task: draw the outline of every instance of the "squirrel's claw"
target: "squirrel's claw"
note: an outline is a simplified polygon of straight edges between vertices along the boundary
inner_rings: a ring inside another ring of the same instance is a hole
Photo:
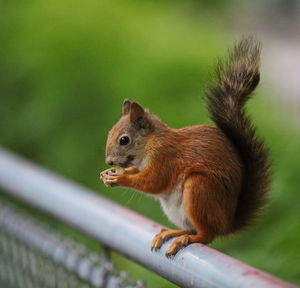
[[[178,236],[185,235],[193,234],[196,233],[192,231],[176,230],[170,230],[163,228],[162,228],[160,232],[157,234],[155,236],[153,240],[151,245],[151,249],[152,251],[155,250],[155,251],[161,247],[163,243],[164,243],[171,238]]]
[[[168,248],[166,252],[166,255],[168,258],[175,255],[176,253],[184,247],[188,245],[190,243],[189,240],[190,235],[182,235],[173,241],[172,243]]]
[[[159,249],[165,241],[166,241],[170,238],[166,238],[166,234],[165,236],[164,232],[169,230],[166,230],[168,229],[162,228],[160,232],[157,234],[155,236],[152,241],[151,246],[151,251],[155,250],[155,251]]]
[[[160,248],[163,244],[164,243],[171,238],[179,236],[178,238],[174,240],[170,246],[168,248],[166,252],[166,255],[168,258],[175,255],[176,253],[184,247],[187,246],[192,243],[203,243],[207,244],[207,243],[211,242],[212,238],[209,234],[205,235],[196,234],[196,232],[194,231],[174,230],[170,230],[163,228],[154,238],[151,245],[151,250],[155,251]]]
[[[166,256],[169,257],[173,256],[180,250],[184,247],[188,246],[189,244],[196,243],[207,244],[211,242],[213,240],[212,239],[211,235],[207,234],[208,235],[193,234],[195,235],[188,234],[184,234],[186,235],[183,235],[174,240],[170,246],[168,248],[166,252]]]

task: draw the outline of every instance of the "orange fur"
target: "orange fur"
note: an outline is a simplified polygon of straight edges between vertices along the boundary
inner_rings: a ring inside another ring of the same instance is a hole
[[[196,242],[209,243],[217,236],[226,235],[244,227],[252,221],[264,203],[270,177],[268,156],[261,140],[255,135],[255,131],[250,121],[244,114],[243,106],[258,83],[259,79],[258,65],[259,49],[253,44],[251,39],[244,39],[234,47],[234,51],[230,56],[228,67],[224,64],[219,66],[218,75],[219,84],[211,88],[208,97],[210,112],[218,127],[214,127],[206,125],[197,125],[176,129],[169,127],[156,116],[152,114],[137,103],[125,99],[122,116],[109,133],[106,149],[106,161],[111,164],[125,167],[125,174],[116,174],[112,168],[101,173],[100,177],[106,185],[129,187],[153,195],[161,200],[165,212],[170,214],[170,218],[181,217],[179,222],[185,230],[163,231],[156,236],[152,244],[152,248],[159,248],[165,240],[175,236],[182,235],[174,241],[167,252],[168,256],[175,254],[181,247]],[[124,136],[128,138],[128,145],[121,144],[120,139]]]

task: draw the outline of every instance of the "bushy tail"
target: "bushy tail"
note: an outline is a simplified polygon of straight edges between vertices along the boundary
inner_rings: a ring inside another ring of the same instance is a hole
[[[261,49],[259,43],[255,41],[252,37],[247,37],[236,42],[232,50],[227,61],[219,61],[216,71],[217,81],[210,88],[207,93],[207,103],[211,118],[233,143],[239,153],[244,169],[242,188],[236,211],[235,224],[232,230],[237,230],[251,223],[255,218],[266,200],[266,196],[270,181],[270,164],[267,151],[262,140],[257,137],[255,129],[250,119],[245,115],[244,104],[251,96],[251,94],[258,84],[260,79],[259,68],[260,53]]]

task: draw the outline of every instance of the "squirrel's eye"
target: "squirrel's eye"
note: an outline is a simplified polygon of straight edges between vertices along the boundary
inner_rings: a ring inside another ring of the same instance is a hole
[[[119,141],[120,143],[120,145],[127,145],[130,141],[130,140],[128,136],[122,136]]]

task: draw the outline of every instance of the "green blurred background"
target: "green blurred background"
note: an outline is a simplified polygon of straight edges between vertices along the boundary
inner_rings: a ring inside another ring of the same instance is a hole
[[[98,173],[106,168],[104,161],[104,151],[107,132],[119,117],[123,98],[129,98],[138,101],[158,115],[171,126],[178,127],[199,123],[210,123],[203,104],[202,96],[210,80],[217,57],[224,56],[236,36],[249,31],[234,28],[232,21],[234,1],[209,1],[154,1],[122,0],[110,1],[84,0],[74,1],[67,0],[39,1],[35,0],[21,1],[0,1],[0,144],[80,183],[111,199],[167,226],[171,226],[159,207],[159,203],[147,196],[125,189],[104,187],[98,179]],[[232,256],[289,281],[300,284],[300,182],[298,174],[300,167],[300,134],[298,126],[289,123],[289,113],[274,100],[269,89],[262,85],[249,105],[248,111],[271,150],[274,167],[274,178],[269,204],[262,218],[257,225],[239,235],[217,240],[212,246]],[[135,279],[145,279],[151,287],[173,287],[175,286],[123,258],[119,255],[114,255],[118,269],[127,269]],[[58,228],[85,242],[92,247],[94,242],[57,224]]]

